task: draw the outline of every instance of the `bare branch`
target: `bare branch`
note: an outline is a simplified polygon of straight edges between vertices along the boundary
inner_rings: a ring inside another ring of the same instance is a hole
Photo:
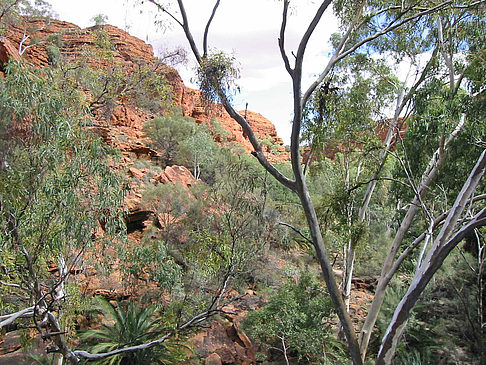
[[[353,30],[355,30],[356,25],[362,13],[365,3],[363,1],[361,8],[356,14],[353,20],[349,26],[346,32],[342,38],[331,58],[324,70],[319,76],[308,88],[304,94],[302,101],[303,106],[310,97],[313,92],[316,88],[327,76],[336,63],[336,59],[346,44]],[[358,29],[360,25],[359,24]]]
[[[337,62],[344,58],[355,51],[363,45],[396,29],[404,25],[405,24],[429,14],[433,13],[446,7],[452,3],[452,0],[448,0],[429,9],[424,10],[416,14],[411,16],[404,19],[400,22],[396,23],[393,21],[384,29],[368,37],[357,43],[352,47],[344,53],[340,54],[336,61]],[[402,17],[399,13],[398,18]]]
[[[291,180],[284,175],[269,162],[266,158],[262,150],[262,148],[255,135],[252,129],[247,120],[242,117],[233,107],[227,98],[224,94],[222,90],[219,90],[219,96],[223,105],[225,109],[228,113],[243,129],[245,133],[253,147],[255,151],[252,152],[252,155],[256,157],[262,166],[273,176],[280,182],[285,186],[295,192],[295,182]]]
[[[24,318],[33,317],[34,307],[32,306],[19,311],[8,315],[4,315],[0,316],[0,329],[3,327],[8,325],[12,323],[16,320],[20,318]]]
[[[208,53],[208,49],[207,42],[208,34],[210,25],[214,17],[218,7],[219,7],[220,1],[221,0],[217,0],[212,11],[212,13],[206,25],[203,38],[203,58],[206,58]]]
[[[412,188],[411,185],[408,184],[398,179],[391,178],[387,177],[374,177],[366,181],[357,183],[357,184],[347,190],[348,194],[360,187],[364,185],[366,185],[374,181],[389,181],[398,183],[405,186],[405,187]]]
[[[6,286],[15,288],[19,288],[20,290],[21,286],[20,285],[11,283],[3,282],[5,281],[0,280],[0,284]]]
[[[481,226],[486,225],[486,208],[482,209],[472,220],[471,222],[461,229],[451,238],[449,237],[465,207],[466,203],[476,188],[486,169],[486,150],[484,150],[459,193],[453,206],[450,210],[444,224],[427,256],[417,271],[405,295],[397,306],[391,322],[383,339],[376,363],[379,365],[387,363],[394,354],[399,338],[403,331],[411,311],[418,299],[432,277],[439,268],[452,249],[470,232],[476,228]]]
[[[324,0],[318,9],[313,19],[309,25],[301,40],[297,51],[296,60],[296,69],[301,67],[306,47],[311,36],[319,22],[322,16],[332,1],[333,0]]]
[[[182,23],[182,27],[195,57],[199,64],[201,63],[202,59],[191,32],[189,26],[187,15],[183,2],[183,0],[177,0],[183,21]]]
[[[313,244],[313,241],[311,240],[307,237],[299,230],[293,226],[287,223],[283,222],[278,222],[279,225],[282,225],[290,228],[295,232],[300,235],[303,239],[307,241],[308,243]]]
[[[183,26],[182,22],[178,19],[169,11],[165,7],[158,3],[154,0],[147,0],[152,3],[161,11],[165,13],[171,18],[178,24],[182,27],[184,27]]]
[[[324,70],[316,80],[309,88],[306,92],[304,100],[308,99],[314,90],[325,78],[329,72],[334,66],[336,64],[350,54],[354,52],[363,45],[372,41],[400,27],[409,22],[442,9],[451,4],[453,0],[448,0],[432,8],[423,10],[416,14],[408,17],[397,23],[396,21],[402,17],[406,13],[411,10],[410,8],[403,11],[397,15],[397,18],[392,21],[382,30],[373,34],[358,42],[345,52],[340,53],[342,49],[338,49],[337,48]],[[354,30],[350,26],[348,33]]]
[[[77,356],[81,357],[88,360],[99,360],[116,355],[129,352],[133,352],[145,349],[158,345],[164,342],[168,339],[176,334],[177,332],[196,325],[203,321],[204,321],[222,311],[218,309],[211,310],[206,311],[195,316],[178,328],[178,330],[170,332],[159,338],[153,341],[143,344],[124,348],[111,351],[110,352],[93,354],[85,351],[79,350],[72,352]]]
[[[285,65],[285,67],[289,74],[292,76],[293,70],[291,67],[288,57],[285,51],[285,34],[287,21],[289,4],[289,0],[284,0],[283,9],[282,21],[280,31],[280,35],[278,40],[280,52]]]

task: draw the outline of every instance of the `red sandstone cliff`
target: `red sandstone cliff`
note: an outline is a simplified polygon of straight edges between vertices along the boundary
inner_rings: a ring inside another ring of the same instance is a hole
[[[13,34],[0,42],[0,67],[10,57],[20,60],[19,51],[28,46],[22,55],[22,58],[39,67],[47,66],[49,59],[44,40],[56,35],[59,40],[61,54],[69,60],[76,59],[86,50],[94,47],[96,40],[92,33],[97,27],[82,29],[75,25],[64,21],[52,20],[47,24],[42,20],[31,20],[12,28]],[[164,65],[160,70],[165,76],[171,85],[175,104],[181,107],[184,115],[192,117],[199,123],[209,124],[213,118],[217,119],[229,134],[229,142],[235,142],[244,147],[247,151],[251,151],[252,147],[241,128],[221,107],[215,106],[211,108],[212,112],[208,112],[203,106],[200,91],[186,87],[176,70]],[[134,69],[135,63],[141,60],[149,64],[155,64],[158,60],[154,57],[152,46],[116,27],[106,24],[103,28],[109,36],[113,51],[113,59],[109,62],[116,62],[128,70]],[[144,138],[142,130],[144,122],[153,116],[136,108],[121,104],[115,110],[112,116],[112,124],[118,126],[119,130],[115,131],[110,126],[106,126],[109,130],[99,131],[111,142],[117,138],[108,138],[112,134],[122,132],[128,137],[129,141],[119,146],[114,146],[126,152],[130,145],[143,144]],[[274,125],[260,114],[248,111],[247,119],[259,138],[273,142],[277,147],[279,154],[269,154],[269,159],[273,161],[282,161],[287,159],[282,139],[277,135]],[[99,60],[90,65],[94,67],[107,67],[108,63],[100,65]],[[32,39],[36,39],[37,45],[30,47]]]

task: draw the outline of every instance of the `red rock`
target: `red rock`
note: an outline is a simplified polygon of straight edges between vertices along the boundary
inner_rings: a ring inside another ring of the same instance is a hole
[[[164,183],[163,184],[170,182],[165,172],[163,172],[158,175],[154,177],[154,180],[160,183]]]
[[[220,357],[223,365],[224,364],[235,364],[236,359],[233,353],[229,348],[224,348],[224,347],[217,350],[217,353]]]
[[[134,177],[140,180],[143,180],[144,174],[145,176],[146,171],[140,170],[133,167],[130,167],[129,169],[129,173]]]
[[[30,46],[30,39],[36,38],[40,41],[39,45],[28,48],[21,57],[41,68],[49,63],[49,57],[42,41],[51,35],[58,35],[62,45],[59,50],[69,61],[80,57],[84,51],[95,47],[96,39],[95,33],[102,29],[107,33],[113,46],[112,59],[104,61],[94,58],[87,61],[91,67],[106,68],[115,63],[119,64],[129,72],[137,67],[136,62],[142,61],[150,65],[155,65],[159,61],[154,57],[152,46],[116,27],[110,25],[98,26],[82,29],[72,23],[51,19],[48,24],[42,20],[26,20],[21,24],[14,25],[11,30],[13,35],[0,43],[0,64],[4,64],[9,56],[19,58],[18,48],[26,29],[37,29],[29,34],[30,38],[24,44]],[[219,105],[202,100],[200,91],[185,87],[181,78],[175,69],[161,64],[157,69],[166,77],[172,87],[173,99],[176,105],[181,107],[184,115],[192,117],[199,123],[210,125],[213,118],[217,119],[229,135],[229,141],[238,143],[248,151],[254,150],[242,129]],[[246,116],[256,135],[262,140],[268,140],[275,144],[278,154],[274,153],[264,146],[264,150],[268,153],[268,158],[272,161],[283,161],[288,159],[282,140],[278,137],[274,125],[260,114],[249,111],[240,111],[241,114]],[[110,120],[114,126],[129,128],[124,131],[132,134],[128,137],[137,137],[140,141],[143,124],[153,116],[121,102],[114,110]],[[149,153],[147,150],[132,151],[138,153]],[[121,151],[130,149],[125,146]],[[226,141],[218,141],[224,144]]]
[[[222,361],[220,356],[216,353],[212,353],[212,354],[208,356],[205,360],[205,365],[222,365]]]
[[[4,39],[0,41],[0,63],[4,64],[8,62],[10,58],[11,58],[17,61],[20,61],[20,57],[18,51],[12,44],[8,38],[4,38]]]
[[[234,326],[236,330],[236,335],[237,333],[238,338],[243,344],[245,348],[249,349],[253,347],[251,340],[248,337],[235,323]]]
[[[195,182],[195,178],[192,174],[186,167],[174,165],[175,166],[169,166],[165,168],[164,173],[167,177],[170,182],[175,183],[179,183],[185,187],[189,187]]]

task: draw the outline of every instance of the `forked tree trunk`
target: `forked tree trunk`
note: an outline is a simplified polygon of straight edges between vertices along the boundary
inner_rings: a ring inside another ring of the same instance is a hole
[[[406,293],[396,308],[392,319],[386,332],[376,361],[376,365],[380,365],[391,364],[401,337],[412,309],[430,280],[435,273],[441,266],[445,259],[454,247],[470,232],[479,226],[486,225],[486,208],[482,209],[473,219],[470,223],[461,229],[450,239],[450,236],[465,208],[467,202],[474,192],[486,169],[486,150],[484,150],[457,197],[440,232],[434,242],[425,259],[417,271]]]
[[[366,318],[361,330],[360,337],[360,346],[363,360],[365,359],[368,346],[372,331],[377,319],[385,297],[385,291],[391,278],[390,271],[394,266],[395,258],[406,234],[420,208],[423,197],[430,186],[437,173],[439,168],[445,160],[447,148],[457,135],[463,128],[465,123],[463,118],[456,128],[447,139],[435,152],[422,176],[421,183],[417,189],[416,194],[413,200],[410,204],[407,212],[401,223],[401,224],[388,251],[387,255],[383,264],[381,274],[376,288],[374,297]]]
[[[301,39],[297,50],[293,53],[292,63],[285,49],[285,41],[287,18],[290,0],[283,0],[283,13],[280,31],[279,46],[285,68],[292,78],[294,114],[291,141],[291,153],[292,167],[295,180],[289,179],[267,160],[255,135],[247,120],[235,111],[225,94],[225,90],[218,88],[217,92],[225,109],[229,114],[242,128],[254,148],[253,154],[267,171],[277,180],[288,188],[297,193],[303,206],[311,236],[328,289],[348,342],[348,346],[352,360],[355,365],[361,365],[362,361],[356,335],[334,276],[323,241],[316,214],[305,180],[301,165],[299,149],[303,109],[314,91],[325,79],[336,64],[360,47],[373,40],[393,31],[403,25],[423,16],[439,10],[445,7],[448,3],[442,3],[429,9],[425,9],[415,14],[407,16],[408,9],[403,9],[395,21],[373,34],[358,41],[349,47],[345,47],[351,35],[360,22],[361,15],[366,2],[362,2],[356,14],[324,70],[307,89],[303,94],[301,85],[302,79],[302,66],[305,52],[309,39],[332,0],[323,0]],[[197,47],[190,30],[183,0],[177,0],[182,20],[178,19],[155,0],[148,0],[153,3],[162,11],[168,14],[182,27],[191,48],[199,64],[208,56],[208,46],[207,39],[209,27],[220,2],[216,0],[211,16],[206,26],[203,38],[203,52],[202,56]]]
[[[405,86],[400,91],[397,100],[397,104],[392,121],[388,128],[384,143],[384,148],[381,152],[379,158],[380,164],[373,174],[361,203],[357,219],[358,225],[363,223],[373,194],[377,184],[378,179],[385,164],[389,153],[393,145],[393,141],[394,139],[400,131],[399,121],[400,115],[408,102],[414,90],[420,85],[424,78],[420,78],[414,85],[405,97]],[[347,255],[344,280],[344,295],[348,312],[351,292],[352,277],[354,269],[356,257],[356,248],[357,242],[351,242],[349,244],[349,249]],[[424,74],[429,68],[430,67],[425,67]],[[360,350],[363,354],[363,349]],[[364,351],[366,354],[366,349]],[[364,355],[362,359],[364,360]]]
[[[323,275],[323,277],[334,305],[335,309],[340,321],[342,328],[348,342],[349,351],[354,364],[362,364],[359,346],[352,322],[349,316],[334,275],[327,251],[324,244],[315,210],[307,188],[304,181],[304,183],[297,192],[301,201],[305,214],[310,232],[311,237]]]

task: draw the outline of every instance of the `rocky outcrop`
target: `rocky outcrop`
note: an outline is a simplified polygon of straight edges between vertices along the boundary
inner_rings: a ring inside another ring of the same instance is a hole
[[[176,89],[180,92],[176,96],[178,105],[181,105],[182,109],[184,115],[194,118],[198,124],[203,123],[210,126],[213,119],[217,120],[228,133],[227,142],[233,142],[243,147],[249,152],[253,151],[253,147],[248,139],[241,126],[233,120],[227,112],[220,105],[208,102],[203,97],[200,91],[183,86]],[[264,146],[268,159],[273,162],[280,162],[289,160],[289,154],[285,152],[284,142],[277,134],[275,126],[267,119],[258,113],[243,110],[238,112],[245,117],[260,140],[264,141]]]
[[[205,364],[243,364],[247,365],[256,364],[256,354],[258,350],[258,346],[252,342],[240,327],[240,323],[249,311],[256,310],[264,304],[263,300],[252,290],[248,290],[245,295],[242,296],[235,292],[234,294],[241,298],[238,301],[223,308],[226,312],[223,318],[212,322],[209,327],[200,331],[196,334],[190,337],[190,342],[193,346],[198,348],[199,356],[205,359]]]
[[[97,41],[94,31],[102,27],[109,36],[113,51],[111,62],[122,61],[120,62],[132,63],[141,59],[148,61],[154,60],[152,46],[116,27],[109,25],[99,26],[95,26],[83,29],[71,23],[53,19],[47,21],[43,19],[24,19],[24,21],[11,27],[12,32],[8,39],[16,46],[16,51],[23,40],[23,44],[19,49],[24,50],[22,57],[38,67],[45,67],[49,62],[49,56],[45,46],[52,42],[56,43],[59,47],[61,53],[69,59],[75,59],[88,49],[93,49]],[[35,38],[35,47],[30,41]]]
[[[20,56],[18,52],[18,49],[13,46],[11,41],[7,38],[0,40],[0,63],[5,64],[7,63],[10,58],[12,58],[17,61],[20,61]]]
[[[126,211],[125,220],[130,239],[127,247],[134,247],[142,243],[142,233],[149,224],[161,226],[166,222],[176,218],[162,217],[151,207],[143,206],[141,193],[146,186],[161,184],[180,184],[188,190],[196,181],[191,172],[184,166],[168,166],[163,170],[156,164],[161,154],[152,148],[143,130],[144,123],[155,116],[121,101],[113,110],[108,120],[94,117],[91,125],[85,128],[99,136],[121,154],[121,159],[111,161],[113,169],[122,170],[126,175],[126,181],[131,188],[126,197]],[[74,60],[94,47],[97,41],[94,33],[99,27],[81,29],[74,24],[53,20],[48,23],[42,20],[33,20],[14,26],[12,35],[0,42],[0,73],[9,58],[24,59],[38,67],[46,67],[51,61],[46,41],[55,39],[61,54],[69,60]],[[192,339],[206,364],[255,364],[256,348],[238,326],[243,314],[261,305],[256,295],[251,294],[244,300],[248,308],[243,312],[234,308],[229,308],[230,312],[240,313],[236,316],[228,316],[222,321],[217,321]],[[172,94],[175,104],[181,107],[184,115],[194,118],[196,122],[211,125],[214,117],[226,131],[225,136],[215,135],[217,142],[224,144],[236,143],[250,152],[252,148],[241,127],[218,105],[205,102],[199,91],[186,87],[175,69],[162,65],[156,69],[163,73],[172,88]],[[125,299],[137,289],[129,292],[122,278],[119,263],[115,263],[111,266],[109,275],[100,275],[93,265],[101,254],[116,257],[114,247],[95,248],[88,254],[93,256],[79,264],[80,268],[72,272],[82,285],[82,293],[88,295],[102,295],[109,299]],[[151,46],[115,27],[107,25],[102,27],[109,37],[112,47],[112,61],[122,65],[127,73],[133,70],[140,61],[150,64],[158,63]],[[261,115],[250,111],[242,111],[260,139],[265,140],[269,159],[273,161],[281,161],[286,159],[282,140],[278,137],[274,125]],[[87,60],[90,67],[109,67],[109,61]],[[51,275],[57,275],[58,268],[54,265],[50,267]],[[146,289],[152,285],[148,280],[142,285]],[[102,234],[103,225],[100,221],[99,236]],[[35,37],[37,44],[30,43]]]
[[[102,62],[98,59],[88,60],[92,67],[108,67],[110,63],[117,63],[123,66],[128,72],[133,69],[138,62],[142,61],[148,64],[155,64],[158,60],[154,57],[152,46],[116,27],[110,25],[98,26],[82,29],[75,25],[64,21],[54,20],[47,22],[43,20],[25,20],[23,24],[18,24],[13,27],[11,36],[0,43],[0,66],[4,64],[9,57],[20,59],[18,49],[24,50],[22,58],[39,67],[43,67],[49,64],[49,57],[48,47],[54,40],[61,54],[68,60],[74,60],[86,52],[94,49],[99,42],[96,35],[98,30],[102,29],[108,36],[111,44],[111,60]],[[241,127],[224,111],[220,105],[208,103],[202,99],[200,91],[186,87],[176,70],[161,64],[159,71],[163,73],[172,89],[174,103],[181,107],[184,115],[194,118],[197,123],[204,123],[210,125],[213,119],[217,120],[226,131],[228,136],[226,140],[217,142],[233,142],[242,146],[249,152],[253,149]],[[258,137],[264,142],[270,161],[283,161],[288,159],[282,140],[277,134],[275,127],[271,122],[260,114],[249,111],[240,111],[242,115],[247,115],[247,119]],[[142,125],[153,116],[138,109],[121,104],[114,111],[111,119],[113,125],[118,127],[125,135],[135,137],[138,141],[143,140]],[[35,38],[36,45],[30,42]],[[122,151],[130,149],[123,146]]]

